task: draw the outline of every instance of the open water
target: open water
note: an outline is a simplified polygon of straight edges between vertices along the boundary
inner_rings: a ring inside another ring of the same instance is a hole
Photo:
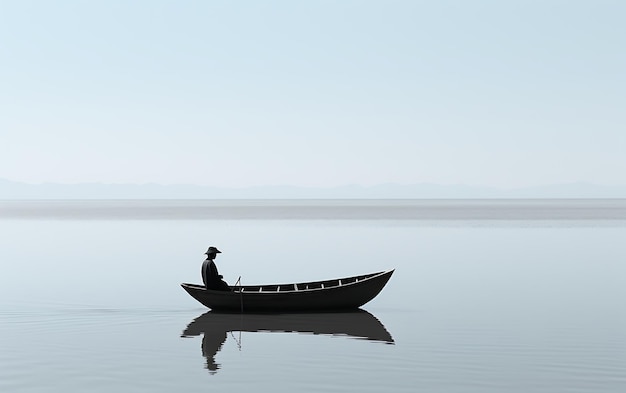
[[[475,201],[0,201],[0,392],[170,392],[175,391],[340,392],[626,392],[626,200],[485,200]],[[207,246],[214,245],[224,251],[215,259],[221,274],[232,284],[240,277],[244,285],[335,278],[395,268],[396,272],[381,294],[357,313],[308,315],[223,315],[211,313],[181,290],[180,282],[200,282],[200,266]]]

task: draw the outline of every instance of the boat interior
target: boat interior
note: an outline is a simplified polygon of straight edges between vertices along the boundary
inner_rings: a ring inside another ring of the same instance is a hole
[[[243,285],[229,286],[233,292],[252,293],[266,293],[289,292],[293,292],[324,289],[348,285],[360,282],[385,273],[386,272],[379,272],[362,275],[329,280],[300,283],[261,285]],[[204,285],[189,284],[185,284],[193,287],[204,288]]]
[[[265,292],[292,292],[330,288],[337,287],[359,282],[384,273],[385,272],[378,272],[369,274],[344,278],[320,281],[307,282],[302,283],[263,285],[256,285],[230,286],[234,292],[252,293]]]

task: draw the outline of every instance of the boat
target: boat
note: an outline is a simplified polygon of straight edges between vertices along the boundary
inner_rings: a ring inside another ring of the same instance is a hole
[[[203,305],[213,310],[227,312],[320,312],[357,309],[377,296],[389,280],[394,270],[343,278],[320,281],[286,284],[256,285],[231,286],[229,291],[210,290],[203,285],[185,283],[181,284],[182,288]]]
[[[373,315],[362,309],[358,309],[345,312],[321,313],[253,314],[245,314],[221,313],[212,310],[204,313],[190,322],[181,335],[182,338],[202,336],[201,350],[206,360],[205,367],[212,374],[216,373],[222,366],[216,362],[216,356],[223,346],[229,334],[237,341],[232,332],[240,332],[240,337],[237,345],[241,345],[241,332],[273,332],[306,334],[332,336],[338,336],[370,341],[393,345],[394,339],[381,322]]]

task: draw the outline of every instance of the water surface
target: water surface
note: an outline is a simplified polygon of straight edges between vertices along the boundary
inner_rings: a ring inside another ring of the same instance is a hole
[[[0,201],[0,392],[123,391],[157,391],[223,389],[254,389],[259,391],[528,392],[623,392],[626,388],[626,221],[623,201],[514,201],[209,201]],[[180,289],[179,282],[200,282],[200,265],[207,245],[217,245],[223,252],[216,261],[225,279],[233,284],[240,275],[244,284],[306,281],[332,278],[396,268],[396,272],[383,292],[356,315],[224,316],[209,312]]]

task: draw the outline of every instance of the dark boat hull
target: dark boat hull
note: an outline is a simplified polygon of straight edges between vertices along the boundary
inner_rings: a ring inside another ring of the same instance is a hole
[[[393,270],[366,275],[334,280],[296,284],[256,286],[231,287],[231,291],[223,291],[207,290],[203,285],[189,284],[180,284],[194,299],[213,310],[232,312],[315,312],[356,309],[373,299],[383,288],[393,274]],[[283,288],[292,288],[287,290],[280,291]]]

